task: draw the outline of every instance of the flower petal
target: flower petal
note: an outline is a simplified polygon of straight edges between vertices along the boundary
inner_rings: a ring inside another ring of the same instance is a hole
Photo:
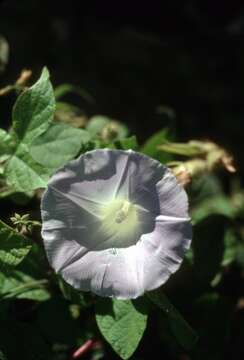
[[[143,286],[146,292],[147,291],[154,289],[158,287],[167,281],[171,274],[175,272],[179,267],[186,251],[190,246],[192,235],[192,228],[189,219],[190,218],[176,219],[159,216],[156,220],[156,225],[154,230],[152,233],[146,234],[141,237],[141,241],[137,245],[137,254],[141,261],[141,276],[143,280]]]
[[[83,257],[62,269],[62,275],[66,281],[74,287],[80,290],[87,291],[89,290],[100,296],[114,296],[120,299],[124,299],[135,298],[143,294],[144,291],[138,279],[138,272],[137,265],[135,261],[136,257],[136,250],[135,246],[123,249],[109,249],[101,251],[90,252],[86,253]]]
[[[159,199],[160,207],[160,214],[167,216],[180,217],[185,218],[183,217],[188,217],[188,199],[185,191],[182,186],[178,183],[176,178],[169,169],[167,169],[163,178],[158,182],[156,186]]]

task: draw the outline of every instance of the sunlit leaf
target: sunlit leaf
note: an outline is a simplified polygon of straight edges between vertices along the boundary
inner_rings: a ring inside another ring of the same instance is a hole
[[[49,175],[48,169],[46,169],[41,165],[36,162],[31,156],[28,150],[24,146],[19,146],[14,156],[11,157],[6,166],[5,171],[5,177],[6,175],[8,186],[13,187],[16,191],[23,192],[27,192],[38,188],[45,187],[47,183]]]
[[[10,155],[14,147],[14,145],[12,139],[12,138],[5,130],[1,129],[0,130],[0,162],[6,161]]]
[[[27,192],[41,187],[45,187],[48,177],[48,171],[31,157],[29,151],[30,146],[34,139],[41,135],[49,126],[55,110],[55,102],[52,87],[49,78],[48,70],[44,68],[40,78],[33,86],[22,93],[18,98],[14,107],[13,114],[13,131],[11,135],[16,142],[16,145],[14,153],[8,161],[7,161],[4,174],[7,180],[7,185],[17,191]]]
[[[16,136],[18,142],[27,145],[31,143],[35,138],[43,133],[49,126],[55,110],[55,101],[52,86],[49,79],[49,71],[44,67],[40,78],[34,85],[23,92],[18,98],[13,109],[13,135]]]
[[[75,128],[64,124],[52,124],[50,128],[43,134],[36,139],[32,144],[30,148],[30,153],[33,158],[39,163],[47,168],[55,169],[63,165],[68,161],[74,158],[82,148],[83,144],[85,144],[90,140],[90,136],[88,132],[84,130]]]

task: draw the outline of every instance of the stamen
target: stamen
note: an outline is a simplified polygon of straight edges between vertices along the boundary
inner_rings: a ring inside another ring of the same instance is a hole
[[[115,218],[115,222],[118,223],[120,223],[124,221],[127,217],[131,208],[131,203],[129,201],[125,200],[123,203],[122,208],[116,212]]]

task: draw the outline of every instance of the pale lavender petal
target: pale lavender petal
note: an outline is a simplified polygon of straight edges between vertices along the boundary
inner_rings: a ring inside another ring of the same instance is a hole
[[[144,289],[142,288],[138,278],[138,270],[136,260],[136,246],[132,246],[124,249],[109,249],[101,251],[90,251],[81,258],[73,262],[62,270],[62,275],[67,282],[76,288],[85,291],[91,291],[101,296],[114,296],[120,299],[136,298],[144,293]]]
[[[188,217],[188,199],[185,191],[181,185],[178,182],[176,178],[169,169],[166,169],[164,177],[158,182],[156,186],[160,205],[160,214],[168,216],[179,217],[183,218],[184,217]]]
[[[185,218],[179,219],[159,216],[156,220],[156,225],[153,232],[142,236],[140,242],[137,243],[137,255],[141,262],[141,269],[143,281],[143,286],[146,292],[147,291],[154,289],[158,287],[167,281],[171,274],[175,272],[180,266],[186,251],[190,246],[192,235],[192,230],[189,218]]]

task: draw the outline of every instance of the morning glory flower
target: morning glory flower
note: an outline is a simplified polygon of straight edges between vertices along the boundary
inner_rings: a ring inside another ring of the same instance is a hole
[[[65,281],[77,289],[85,291],[90,291],[101,296],[115,297],[121,299],[135,298],[164,284],[167,280],[179,267],[191,241],[191,226],[188,214],[188,202],[186,193],[170,170],[157,161],[147,156],[130,150],[126,151],[120,150],[100,149],[85,153],[77,159],[70,162],[52,176],[42,199],[41,210],[43,223],[42,228],[42,235],[47,256],[50,263],[56,272],[61,274]]]

